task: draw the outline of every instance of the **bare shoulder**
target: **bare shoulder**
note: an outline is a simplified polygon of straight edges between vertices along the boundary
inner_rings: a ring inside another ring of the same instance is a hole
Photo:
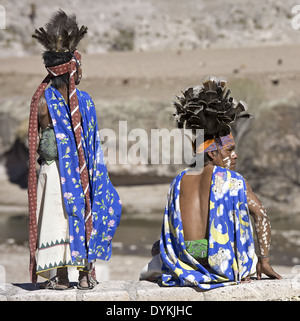
[[[214,166],[212,165],[206,165],[204,168],[202,175],[203,175],[203,179],[208,180],[206,179],[211,180],[212,174],[213,174]]]
[[[247,180],[245,179],[246,178],[242,176],[245,182],[247,192],[248,192],[251,193],[249,192],[253,193],[251,186]]]
[[[213,166],[208,165],[208,166],[203,167],[205,168],[200,172],[192,171],[188,172],[182,177],[181,184],[181,190],[193,190],[193,192],[197,192],[200,188],[201,189],[205,188],[205,186],[210,186],[211,179],[213,171]]]
[[[246,194],[247,196],[249,209],[251,214],[252,214],[253,210],[255,213],[256,209],[262,210],[260,209],[263,209],[263,206],[260,200],[256,194],[253,191],[251,187],[251,186],[247,180],[243,177],[245,182],[246,188]]]

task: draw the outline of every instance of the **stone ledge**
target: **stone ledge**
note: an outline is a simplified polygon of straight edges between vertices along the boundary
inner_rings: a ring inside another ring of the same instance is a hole
[[[101,282],[92,290],[83,291],[76,288],[74,282],[74,287],[64,291],[46,290],[40,290],[30,283],[16,284],[0,284],[0,301],[222,301],[252,301],[281,300],[288,300],[293,297],[300,298],[300,279],[298,275],[294,274],[283,275],[283,280],[273,280],[269,279],[257,280],[253,280],[249,283],[245,283],[235,286],[223,287],[208,291],[202,291],[196,288],[184,287],[169,288],[161,287],[157,284],[145,281],[113,281]]]

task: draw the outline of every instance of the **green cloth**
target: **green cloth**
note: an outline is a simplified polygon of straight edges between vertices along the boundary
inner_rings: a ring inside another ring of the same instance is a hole
[[[207,258],[208,252],[208,240],[206,239],[202,239],[198,240],[190,241],[185,241],[185,245],[187,252],[197,260]]]
[[[49,165],[57,159],[58,159],[58,155],[56,139],[55,134],[53,127],[47,127],[42,131],[42,135],[39,146],[39,153],[40,155],[46,162]]]

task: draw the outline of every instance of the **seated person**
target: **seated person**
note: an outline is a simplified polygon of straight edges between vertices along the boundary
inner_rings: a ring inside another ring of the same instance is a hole
[[[169,191],[163,222],[163,226],[160,241],[155,243],[152,250],[153,260],[142,270],[140,280],[158,281],[164,286],[197,286],[202,289],[210,289],[231,284],[237,284],[247,279],[256,272],[259,280],[262,273],[272,278],[282,278],[272,268],[269,263],[269,255],[271,231],[270,223],[265,210],[247,182],[241,175],[234,171],[238,157],[235,150],[235,143],[228,123],[242,115],[246,115],[244,106],[240,103],[236,103],[225,91],[226,81],[211,77],[200,86],[191,88],[184,92],[184,96],[179,98],[180,104],[175,103],[179,127],[204,129],[204,143],[197,146],[196,139],[193,143],[197,157],[203,158],[202,166],[192,167],[181,172],[172,182]],[[249,214],[253,217],[255,229],[258,241],[257,258],[255,252],[252,227]],[[215,95],[214,105],[210,103],[208,92]]]

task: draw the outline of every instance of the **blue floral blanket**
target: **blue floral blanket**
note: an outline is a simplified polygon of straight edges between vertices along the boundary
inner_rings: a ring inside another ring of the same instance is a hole
[[[88,247],[86,246],[85,233],[85,208],[83,191],[80,179],[79,166],[75,137],[73,133],[70,110],[64,99],[58,90],[51,86],[45,92],[45,96],[55,132],[59,158],[59,166],[63,198],[66,210],[69,220],[70,248],[73,261],[77,260],[88,259],[88,262],[92,262],[96,259],[109,260],[111,253],[111,243],[117,227],[119,225],[121,214],[121,200],[110,180],[105,163],[98,130],[97,116],[93,102],[90,96],[85,92],[76,89],[78,98],[79,106],[82,117],[82,142],[89,174],[89,184],[93,223],[93,228],[89,242]]]
[[[162,263],[162,270],[161,283],[165,286],[196,286],[202,289],[210,289],[231,284],[237,284],[245,277],[249,275],[253,266],[255,255],[252,228],[247,203],[247,199],[245,181],[241,175],[233,171],[227,170],[221,167],[215,166],[213,172],[210,190],[209,223],[208,258],[209,269],[204,267],[189,254],[186,250],[184,240],[184,235],[179,203],[180,185],[181,180],[187,169],[180,173],[173,181],[170,187],[165,211],[160,242],[160,256]]]

